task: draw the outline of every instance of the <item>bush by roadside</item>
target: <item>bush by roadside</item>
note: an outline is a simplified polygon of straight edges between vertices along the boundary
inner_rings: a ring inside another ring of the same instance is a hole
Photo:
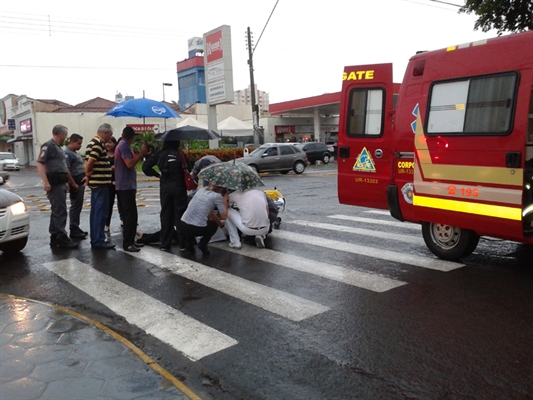
[[[184,150],[184,152],[193,165],[197,161],[204,156],[209,155],[213,155],[220,159],[223,162],[230,161],[236,158],[243,157],[244,148],[223,148],[221,149],[208,149],[188,150]],[[142,162],[137,164],[136,169],[138,172],[142,172]],[[253,148],[248,148],[251,153],[253,150]]]
[[[243,157],[244,148],[224,148],[220,149],[210,149],[188,150],[184,150],[185,153],[190,160],[193,164],[199,159],[207,155],[213,155],[220,159],[223,162],[230,161],[236,158]],[[249,151],[252,152],[254,148],[249,148]]]

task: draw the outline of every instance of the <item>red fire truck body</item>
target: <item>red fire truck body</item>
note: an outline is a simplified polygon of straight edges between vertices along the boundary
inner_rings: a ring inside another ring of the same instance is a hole
[[[346,67],[344,72],[339,125],[338,194],[340,203],[388,210],[397,220],[421,223],[424,240],[430,250],[439,257],[452,260],[467,256],[476,248],[480,236],[488,236],[525,243],[533,243],[533,32],[525,32],[418,54],[410,59],[397,99],[392,80],[392,64],[383,64]]]

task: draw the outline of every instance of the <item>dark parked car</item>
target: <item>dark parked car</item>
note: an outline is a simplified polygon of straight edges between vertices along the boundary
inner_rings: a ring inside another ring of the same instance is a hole
[[[284,174],[292,170],[297,174],[303,173],[308,163],[307,158],[305,153],[295,146],[287,143],[267,143],[262,145],[245,157],[236,159],[236,162],[241,162],[245,163],[253,168],[258,172],[278,171]]]
[[[308,143],[301,143],[294,145],[299,148],[305,152],[309,161],[314,164],[318,161],[325,163],[323,164],[328,164],[331,158],[331,154],[326,144],[321,142],[312,142]]]

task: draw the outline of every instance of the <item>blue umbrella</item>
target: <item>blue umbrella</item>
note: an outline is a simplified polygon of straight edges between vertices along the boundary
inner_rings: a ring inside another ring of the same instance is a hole
[[[164,103],[146,98],[139,98],[126,101],[120,103],[115,106],[105,114],[116,117],[126,117],[149,118],[180,118],[180,116],[171,108]]]

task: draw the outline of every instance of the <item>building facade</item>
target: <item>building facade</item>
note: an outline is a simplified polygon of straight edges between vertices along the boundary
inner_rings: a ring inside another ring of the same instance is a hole
[[[205,76],[204,59],[202,56],[193,56],[193,57],[177,63],[178,86],[179,94],[179,106],[180,110],[185,110],[197,103],[206,104],[206,98]]]
[[[262,117],[267,116],[269,112],[269,95],[267,92],[261,91],[257,89],[257,85],[253,85],[255,86],[255,100],[258,105],[259,109],[259,116]],[[252,103],[250,86],[247,88],[242,90],[238,90],[234,92],[234,100],[235,104],[240,105],[248,105],[251,107]]]

